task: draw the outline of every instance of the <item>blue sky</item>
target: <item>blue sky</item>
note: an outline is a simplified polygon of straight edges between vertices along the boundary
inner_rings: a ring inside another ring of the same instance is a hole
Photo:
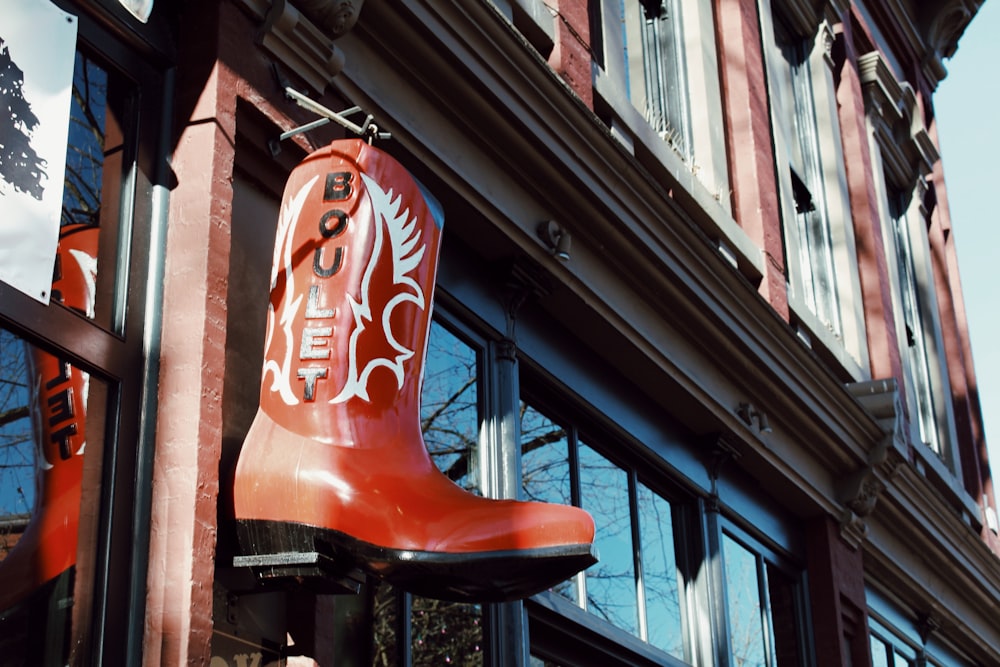
[[[934,99],[945,179],[971,338],[973,353],[993,472],[1000,480],[1000,348],[997,344],[1000,339],[1000,282],[997,271],[1000,266],[1000,222],[996,197],[1000,188],[1000,126],[993,115],[1000,103],[1000,2],[985,2],[961,38],[954,57],[944,62],[949,73],[937,90]]]

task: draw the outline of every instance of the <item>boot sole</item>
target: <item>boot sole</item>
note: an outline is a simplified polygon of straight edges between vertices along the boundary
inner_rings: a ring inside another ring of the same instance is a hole
[[[527,549],[463,553],[439,552],[387,548],[362,541],[335,530],[298,523],[260,520],[237,520],[237,533],[243,555],[234,559],[234,565],[252,566],[260,579],[319,579],[328,583],[320,588],[343,587],[342,592],[350,592],[351,582],[359,581],[356,568],[375,575],[404,590],[420,596],[459,602],[501,602],[525,598],[550,588],[598,561],[596,550],[592,544],[577,544]]]

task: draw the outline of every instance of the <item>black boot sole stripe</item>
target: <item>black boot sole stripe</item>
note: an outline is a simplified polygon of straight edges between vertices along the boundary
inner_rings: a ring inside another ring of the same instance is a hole
[[[460,602],[499,602],[525,598],[550,588],[598,561],[596,550],[591,544],[578,544],[530,549],[464,553],[454,553],[387,548],[362,541],[338,531],[299,523],[256,520],[237,520],[237,532],[243,556],[237,558],[233,563],[255,567],[261,577],[312,577],[339,579],[351,576],[351,571],[357,568],[379,577],[404,590],[420,596]]]

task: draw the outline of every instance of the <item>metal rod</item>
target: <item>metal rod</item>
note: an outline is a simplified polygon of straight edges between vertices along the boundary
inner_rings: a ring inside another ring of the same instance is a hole
[[[353,107],[338,113],[331,110],[309,98],[290,87],[285,87],[286,94],[290,97],[300,106],[324,118],[331,120],[352,131],[360,135],[364,134],[371,119],[366,120],[365,127],[359,126],[345,118],[344,116],[362,110],[358,107]]]

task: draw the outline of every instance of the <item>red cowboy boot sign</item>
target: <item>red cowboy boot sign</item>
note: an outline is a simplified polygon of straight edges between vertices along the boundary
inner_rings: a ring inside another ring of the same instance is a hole
[[[465,491],[437,470],[425,447],[420,427],[420,395],[443,220],[440,207],[396,160],[360,140],[339,141],[308,156],[289,176],[280,210],[273,259],[260,406],[239,456],[234,483],[234,506],[243,552],[252,555],[321,550],[412,592],[445,599],[485,601],[517,599],[545,589],[597,561],[593,554],[594,523],[580,508],[545,503],[487,499]]]

